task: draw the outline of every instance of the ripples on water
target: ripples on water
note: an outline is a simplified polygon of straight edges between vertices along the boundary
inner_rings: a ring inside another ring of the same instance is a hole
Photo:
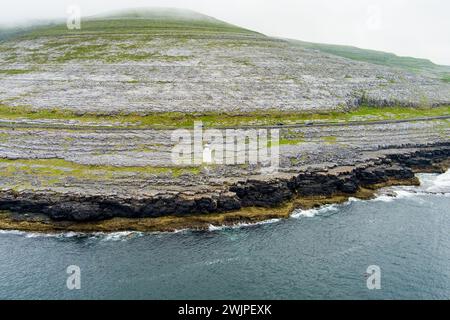
[[[81,233],[42,234],[16,231],[0,231],[0,298],[159,298],[163,299],[216,298],[270,299],[401,298],[450,299],[450,238],[448,232],[450,225],[450,171],[442,175],[420,174],[421,187],[394,187],[382,190],[376,199],[365,201],[352,198],[344,204],[324,206],[318,209],[294,211],[290,219],[265,221],[255,224],[238,224],[234,226],[210,226],[208,231],[181,230],[175,233],[156,233],[126,232],[85,234]],[[69,291],[65,288],[66,278],[65,268],[71,264],[79,265],[82,271],[82,290]],[[382,272],[382,290],[367,290],[364,274],[368,265],[380,265]]]

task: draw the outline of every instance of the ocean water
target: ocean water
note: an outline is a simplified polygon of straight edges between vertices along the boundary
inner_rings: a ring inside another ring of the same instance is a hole
[[[174,233],[144,233],[128,232],[105,234],[70,234],[46,235],[13,231],[0,231],[0,298],[5,299],[318,299],[450,299],[450,171],[442,175],[422,174],[420,187],[395,187],[381,191],[377,199],[366,201],[352,199],[343,205],[329,205],[316,210],[296,211],[288,220],[273,220],[253,225],[239,225],[232,227],[211,226],[209,231],[197,232],[185,230]],[[69,290],[66,283],[68,276],[66,268],[72,264],[80,268],[80,289]],[[378,266],[380,289],[369,290],[367,286],[367,268],[373,265]]]

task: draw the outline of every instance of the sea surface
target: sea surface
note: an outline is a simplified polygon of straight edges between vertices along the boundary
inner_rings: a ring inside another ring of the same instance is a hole
[[[294,212],[290,219],[269,221],[254,225],[238,225],[234,227],[211,226],[209,231],[181,230],[175,233],[141,233],[133,232],[86,234],[69,233],[50,235],[12,231],[0,231],[0,299],[450,299],[450,171],[442,175],[420,174],[421,187],[396,187],[382,190],[376,199],[368,201],[350,199],[346,204],[325,206],[320,209]],[[79,267],[79,282],[74,280],[78,273],[70,276],[66,270],[70,266]],[[375,283],[379,284],[380,289],[368,289],[367,277]],[[372,271],[368,266],[377,266],[379,270],[374,281]],[[79,285],[79,289],[68,290],[67,281],[70,277],[69,286]]]

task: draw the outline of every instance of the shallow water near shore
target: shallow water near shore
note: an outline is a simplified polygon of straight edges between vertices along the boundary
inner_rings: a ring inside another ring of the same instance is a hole
[[[148,233],[130,232],[83,234],[74,233],[44,234],[13,231],[0,231],[0,298],[63,299],[129,299],[379,299],[450,299],[450,171],[442,175],[424,174],[419,175],[422,185],[418,187],[395,187],[382,190],[376,199],[365,201],[354,199],[340,205],[331,205],[316,209],[295,211],[290,219],[268,221],[252,225],[243,224],[232,227],[210,226],[209,231],[197,231],[181,230],[175,233]],[[67,276],[66,269],[71,264],[81,268],[81,290],[68,290],[66,284]],[[369,290],[366,285],[367,269],[372,264],[381,268],[381,290]]]

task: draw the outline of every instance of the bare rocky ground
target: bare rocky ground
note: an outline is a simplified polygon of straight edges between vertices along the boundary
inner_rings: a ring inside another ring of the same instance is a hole
[[[41,36],[36,38],[12,40],[0,45],[0,68],[4,70],[24,70],[22,74],[0,74],[0,101],[10,106],[27,106],[38,109],[64,108],[80,112],[124,113],[181,112],[275,110],[292,111],[319,111],[355,107],[364,99],[372,105],[406,105],[410,106],[450,104],[450,85],[434,78],[396,69],[351,60],[295,46],[289,42],[256,34],[217,34],[208,36],[189,33],[173,36],[155,34],[137,35],[65,34],[55,36]]]
[[[0,128],[0,151],[4,159],[0,163],[0,208],[22,212],[46,213],[53,218],[82,221],[109,218],[114,216],[137,217],[150,217],[171,214],[189,214],[231,211],[250,206],[270,207],[278,205],[292,197],[278,194],[286,182],[306,174],[323,174],[341,178],[340,183],[345,185],[341,172],[370,168],[381,164],[390,166],[389,157],[430,150],[432,156],[427,160],[418,162],[432,168],[435,154],[440,155],[439,150],[444,151],[443,161],[448,157],[449,120],[432,120],[391,124],[371,124],[352,126],[328,126],[320,127],[308,126],[281,130],[280,148],[280,167],[278,172],[264,173],[259,166],[243,165],[203,165],[196,167],[176,167],[171,160],[171,151],[174,145],[171,141],[172,130],[85,130],[18,129]],[[391,170],[399,180],[412,178],[410,170],[402,167],[382,167],[380,176],[371,183],[384,182],[388,176],[382,172]],[[327,187],[330,178],[318,182],[315,176],[304,188],[316,196],[328,195]],[[257,196],[250,201],[239,195],[239,188],[249,188],[255,181],[261,185],[255,189]],[[355,185],[342,189],[350,194],[357,191],[359,180],[355,179]],[[106,202],[108,209],[101,209]]]
[[[29,115],[16,118],[5,115],[0,121],[0,209],[26,213],[43,213],[57,220],[89,221],[114,217],[150,217],[177,214],[211,213],[236,210],[249,206],[274,206],[292,198],[293,194],[330,195],[334,192],[355,193],[360,185],[380,183],[389,179],[411,179],[414,160],[423,167],[434,165],[434,159],[445,160],[449,153],[449,119],[439,119],[391,123],[319,126],[309,125],[281,129],[279,172],[263,174],[260,167],[248,165],[202,165],[194,167],[177,167],[171,162],[172,130],[120,128],[109,122],[110,128],[86,129],[77,120],[36,118]],[[53,109],[73,111],[77,114],[152,114],[156,112],[200,113],[205,112],[249,112],[254,110],[301,112],[345,111],[356,108],[362,103],[378,106],[433,107],[450,104],[450,85],[429,74],[423,75],[402,70],[347,59],[295,46],[286,41],[243,30],[207,32],[177,30],[176,34],[159,30],[150,33],[122,32],[115,34],[100,32],[43,34],[9,40],[0,45],[0,104],[12,109],[28,108],[44,111]]]

